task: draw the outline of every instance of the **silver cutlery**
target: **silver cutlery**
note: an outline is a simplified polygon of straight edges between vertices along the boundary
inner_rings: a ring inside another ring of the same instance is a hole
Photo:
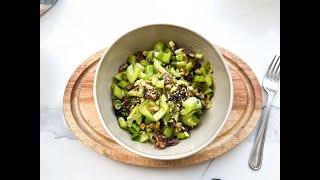
[[[250,153],[249,162],[249,166],[254,170],[258,170],[261,168],[263,156],[263,151],[266,133],[272,103],[275,95],[278,91],[279,90],[280,70],[280,56],[276,55],[273,59],[262,82],[262,86],[265,91],[267,96],[267,100],[266,105],[263,110],[264,111],[261,116],[259,121],[261,121],[261,124],[257,132],[257,136],[256,136],[254,144]]]

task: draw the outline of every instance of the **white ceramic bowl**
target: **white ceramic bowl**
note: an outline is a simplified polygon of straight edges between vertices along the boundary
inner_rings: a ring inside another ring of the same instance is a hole
[[[231,110],[233,98],[233,88],[231,75],[226,63],[216,47],[203,37],[196,33],[185,28],[173,25],[163,24],[155,24],[141,27],[133,30],[124,35],[114,42],[110,47],[103,55],[98,65],[95,76],[94,83],[94,95],[95,103],[99,116],[104,128],[111,137],[118,143],[128,150],[142,156],[155,159],[168,160],[183,158],[191,155],[199,151],[208,145],[218,134],[224,125]],[[215,93],[213,101],[213,107],[201,116],[201,124],[195,129],[191,131],[189,138],[181,141],[177,145],[169,147],[163,150],[155,149],[151,143],[142,143],[131,140],[129,133],[121,129],[118,125],[116,117],[112,109],[111,88],[110,88],[113,76],[117,73],[119,66],[125,62],[129,54],[138,51],[152,49],[153,45],[160,40],[166,42],[172,40],[180,47],[184,47],[193,51],[203,53],[205,58],[211,61],[214,71],[213,76],[215,80]]]

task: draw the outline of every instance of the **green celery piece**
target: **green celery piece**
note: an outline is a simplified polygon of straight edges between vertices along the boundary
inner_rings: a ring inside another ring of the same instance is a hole
[[[133,91],[128,91],[127,94],[129,96],[142,97],[143,97],[143,93],[142,93],[138,91],[135,91],[131,90]]]
[[[205,60],[200,69],[201,73],[202,73],[202,75],[206,76],[208,73],[210,69],[210,62],[207,60]]]
[[[114,105],[114,108],[118,110],[121,109],[121,104],[122,104],[120,100],[115,100],[113,101]]]
[[[159,120],[168,112],[169,108],[168,104],[166,102],[166,98],[163,94],[160,98],[160,110],[156,112],[153,116],[156,122],[157,121]]]
[[[119,73],[118,73],[113,77],[119,81],[122,81],[123,79],[123,73],[121,72]]]
[[[173,67],[171,67],[168,71],[170,74],[178,78],[182,76],[181,75],[178,69],[174,70],[176,69]]]
[[[137,63],[134,65],[134,69],[139,68],[141,70],[139,71],[144,71],[145,67],[139,63]]]
[[[147,53],[146,60],[150,62],[152,62],[152,61],[154,57],[153,53],[155,52],[153,51],[148,51]]]
[[[161,52],[159,51],[164,51],[165,49],[165,44],[162,42],[161,41],[157,42],[154,46],[154,51]]]
[[[139,112],[149,120],[152,121],[154,121],[154,118],[152,114],[149,110],[150,104],[151,104],[149,100],[144,101],[141,105],[140,107],[139,105]]]
[[[142,64],[145,68],[148,64],[149,65],[151,64],[146,60],[141,60],[140,62],[141,66]]]
[[[190,97],[182,103],[183,109],[180,113],[182,115],[186,115],[190,113],[195,110],[203,108],[202,107],[200,100],[195,97]]]
[[[140,124],[142,120],[142,116],[139,112],[139,105],[137,105],[132,109],[131,110],[128,117],[127,118],[127,123],[128,127],[131,127],[133,123],[134,119],[137,123],[140,122],[139,124]]]
[[[201,60],[203,59],[203,54],[200,53],[196,53],[195,56],[196,59]]]
[[[180,132],[177,134],[177,138],[181,140],[184,139],[188,138],[189,136],[190,135],[186,132]]]
[[[170,115],[169,117],[169,112],[168,112],[164,115],[163,119],[164,125],[167,125],[169,121]]]
[[[127,94],[128,96],[143,97],[144,96],[143,92],[144,94],[144,87],[142,86],[140,86],[138,91],[134,90],[128,91]]]
[[[152,65],[147,65],[145,69],[145,73],[148,75],[152,75],[154,72],[154,66]]]
[[[134,65],[130,64],[132,65],[129,65],[126,71],[126,74],[128,79],[130,83],[134,83],[137,78],[138,78],[140,71],[140,69],[138,68],[134,68]]]
[[[188,64],[184,61],[173,61],[169,64],[172,66],[180,69],[181,68],[187,65]]]
[[[159,61],[154,59],[154,68],[158,71],[162,73],[166,73],[167,71],[166,72],[165,68],[162,67],[160,62]]]
[[[158,53],[157,59],[158,59],[163,62],[163,63],[168,64],[170,63],[171,57],[172,54],[170,50],[168,51],[170,52],[159,52],[159,55]]]
[[[153,134],[154,133],[150,132],[145,134],[149,135],[148,136],[149,141],[153,143],[154,142],[156,141],[153,139]]]
[[[148,124],[147,125],[153,122],[152,120],[145,118],[144,120],[144,124]]]
[[[126,129],[127,127],[127,123],[123,117],[119,117],[118,119],[118,123],[119,125],[122,129]]]
[[[204,89],[204,90],[203,94],[206,95],[214,92],[213,91],[211,88],[207,87]]]
[[[173,129],[167,126],[165,126],[163,130],[163,134],[164,134],[166,138],[170,138],[172,136],[173,130]]]
[[[205,77],[205,81],[208,87],[210,87],[211,86],[213,82],[213,78],[212,78],[211,74],[207,74]]]
[[[195,83],[196,82],[205,82],[205,80],[204,76],[200,75],[195,75],[193,79]]]
[[[152,131],[152,129],[148,128],[146,128],[146,133],[151,133]]]
[[[122,99],[124,95],[125,95],[123,90],[115,84],[112,85],[113,93],[118,99]]]
[[[142,143],[147,141],[149,138],[148,134],[140,134],[138,138],[138,141]]]
[[[188,126],[191,127],[197,126],[200,122],[200,121],[196,116],[192,114],[193,115],[190,115],[182,116],[182,122],[183,124]]]
[[[137,123],[133,123],[132,126],[133,129],[137,132],[141,131],[140,130],[140,128],[138,124]]]
[[[131,138],[132,140],[137,141],[138,139],[140,134],[137,132],[132,131],[134,132],[129,131],[132,133]],[[131,128],[127,129],[130,130],[130,129]]]
[[[152,76],[151,79],[152,85],[153,85],[157,88],[164,88],[164,80],[159,80],[156,76]]]
[[[188,71],[192,69],[193,68],[193,64],[194,63],[190,62],[186,65],[186,68]]]
[[[181,52],[176,55],[176,60],[179,61],[186,61],[187,59],[187,57],[185,53]]]
[[[145,73],[141,71],[138,77],[140,79],[144,79],[148,77],[146,73],[145,75]]]
[[[125,88],[129,83],[127,81],[123,80],[121,81],[120,81],[117,85],[122,88]]]
[[[136,62],[136,57],[133,55],[129,55],[127,60],[129,64],[133,64],[132,65],[136,64],[137,60]]]

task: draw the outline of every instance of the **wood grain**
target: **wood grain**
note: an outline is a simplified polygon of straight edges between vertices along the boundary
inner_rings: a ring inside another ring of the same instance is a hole
[[[262,89],[255,75],[245,62],[226,49],[220,48],[221,52],[228,64],[232,73],[234,89],[234,97],[232,110],[226,123],[219,135],[213,142],[199,152],[189,157],[182,159],[169,161],[149,159],[132,153],[122,147],[112,140],[104,130],[98,118],[99,118],[95,108],[93,97],[93,84],[95,68],[104,50],[99,51],[90,57],[80,65],[71,77],[66,87],[63,101],[65,118],[70,128],[77,138],[89,147],[99,153],[104,155],[109,158],[115,160],[129,164],[150,167],[170,167],[190,165],[203,162],[216,157],[230,150],[245,139],[252,131],[256,125],[260,114],[263,103]]]

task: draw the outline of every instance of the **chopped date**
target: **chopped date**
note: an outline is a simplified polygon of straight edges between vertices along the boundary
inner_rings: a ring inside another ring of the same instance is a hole
[[[171,138],[169,139],[168,139],[166,143],[168,147],[169,146],[173,146],[179,143],[178,139],[176,138]]]
[[[126,63],[122,64],[119,68],[119,72],[122,72],[126,70],[128,66],[128,65],[129,64]]]

